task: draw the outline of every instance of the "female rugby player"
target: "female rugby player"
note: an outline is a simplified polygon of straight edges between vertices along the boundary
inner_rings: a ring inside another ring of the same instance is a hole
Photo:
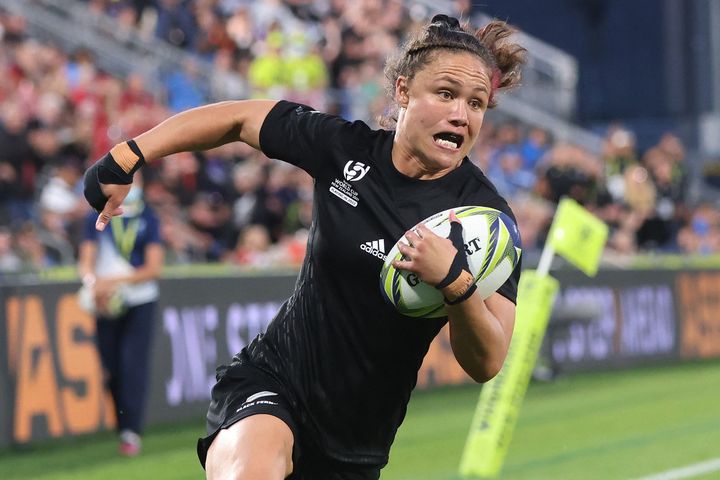
[[[350,122],[291,102],[262,100],[222,102],[179,113],[134,139],[118,145],[86,172],[86,198],[100,212],[96,227],[101,231],[115,214],[132,183],[132,175],[142,164],[181,151],[205,150],[238,140],[307,171],[315,180],[314,215],[306,257],[294,291],[267,329],[219,370],[207,418],[208,436],[198,441],[198,454],[209,479],[377,479],[384,466],[429,344],[445,323],[449,322],[451,345],[458,362],[475,381],[486,382],[501,369],[513,331],[519,265],[509,280],[485,301],[476,293],[469,273],[462,268],[463,249],[421,227],[416,234],[407,230],[433,213],[463,205],[485,205],[513,215],[504,199],[467,156],[477,139],[487,109],[495,105],[497,91],[517,85],[526,50],[506,39],[513,32],[505,23],[495,21],[473,34],[455,19],[439,14],[385,66],[397,108],[394,130],[372,130],[363,122]],[[372,241],[391,246],[404,233],[412,241],[395,267],[415,272],[422,280],[441,289],[447,304],[447,319],[415,319],[402,316],[384,301],[377,283],[385,252],[368,252],[360,246]]]

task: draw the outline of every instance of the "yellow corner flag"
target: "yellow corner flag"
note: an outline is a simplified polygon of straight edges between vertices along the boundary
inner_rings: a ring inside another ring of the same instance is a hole
[[[550,315],[559,284],[553,277],[539,275],[533,270],[523,271],[518,289],[518,299],[515,328],[506,359],[503,368],[497,376],[483,386],[460,464],[460,474],[465,477],[495,478],[499,473],[509,446],[513,431]]]
[[[547,274],[555,252],[560,254],[590,277],[596,274],[608,234],[607,226],[573,200],[565,198],[560,202],[537,270],[523,270],[518,288],[515,328],[504,365],[498,375],[483,386],[460,463],[460,476],[489,479],[496,478],[501,471],[525,394],[548,323],[559,287],[557,280]]]
[[[587,275],[594,276],[597,272],[599,263],[608,235],[608,226],[572,199],[565,197],[559,203],[549,234],[547,241],[554,250]]]

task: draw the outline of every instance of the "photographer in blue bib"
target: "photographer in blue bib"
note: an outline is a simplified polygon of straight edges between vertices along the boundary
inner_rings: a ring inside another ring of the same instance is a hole
[[[96,231],[95,226],[96,213],[87,217],[79,253],[79,272],[84,283],[78,295],[81,306],[94,315],[97,321],[97,343],[108,386],[114,402],[118,431],[120,438],[119,452],[125,456],[135,456],[140,452],[143,417],[149,374],[149,354],[153,332],[155,311],[159,293],[157,281],[164,261],[164,250],[161,244],[158,218],[151,208],[144,203],[142,185],[137,179],[122,205],[122,214],[113,218],[105,231]]]

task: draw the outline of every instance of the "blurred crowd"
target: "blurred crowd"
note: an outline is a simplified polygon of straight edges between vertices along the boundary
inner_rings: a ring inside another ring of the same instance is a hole
[[[160,38],[192,53],[183,71],[165,76],[163,92],[150,92],[146,78],[134,73],[120,79],[99,69],[90,50],[61,51],[57,46],[30,37],[24,18],[2,13],[0,20],[0,272],[34,271],[75,263],[83,219],[90,213],[82,197],[80,182],[84,169],[118,142],[141,133],[173,113],[216,99],[220,87],[234,99],[264,97],[293,99],[350,119],[362,119],[374,126],[388,105],[382,72],[385,60],[403,38],[426,20],[428,12],[419,4],[389,0],[264,0],[86,0],[88,12],[116,17],[119,27],[134,35]],[[596,154],[555,139],[544,129],[509,121],[494,123],[490,114],[471,157],[506,196],[515,211],[526,251],[541,249],[558,199],[567,194],[603,218],[612,227],[608,249],[621,254],[654,251],[710,254],[720,252],[720,214],[711,204],[688,205],[686,152],[679,138],[671,133],[661,135],[654,146],[640,151],[633,132],[618,124],[607,130],[603,151]],[[145,200],[160,216],[168,263],[220,262],[251,267],[297,265],[303,257],[312,211],[313,181],[305,172],[269,158],[239,142],[208,152],[179,154],[156,161],[144,168]],[[213,63],[212,83],[200,81],[193,57]],[[455,15],[468,14],[470,1],[455,1]]]

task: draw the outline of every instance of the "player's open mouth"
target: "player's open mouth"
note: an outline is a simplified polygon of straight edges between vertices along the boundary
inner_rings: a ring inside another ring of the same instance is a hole
[[[443,148],[453,150],[455,151],[459,149],[463,142],[463,136],[448,132],[441,132],[433,136],[434,142],[439,146]]]

